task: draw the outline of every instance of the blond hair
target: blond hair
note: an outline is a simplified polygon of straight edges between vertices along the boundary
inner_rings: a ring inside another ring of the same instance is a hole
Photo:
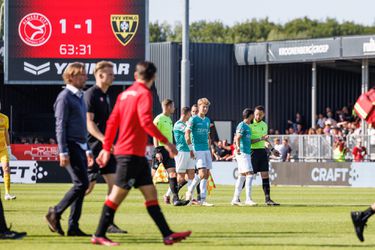
[[[79,62],[74,62],[70,64],[69,64],[64,71],[62,77],[65,83],[71,83],[71,79],[72,77],[77,75],[82,74],[85,72],[85,67],[83,63]]]
[[[113,69],[114,66],[112,62],[106,61],[101,61],[97,63],[96,62],[95,71],[94,69],[94,74],[97,74],[98,72],[103,70],[103,69],[108,67],[109,68]]]
[[[203,98],[199,99],[197,103],[198,105],[199,106],[204,105],[209,106],[210,104],[209,100],[206,98]]]

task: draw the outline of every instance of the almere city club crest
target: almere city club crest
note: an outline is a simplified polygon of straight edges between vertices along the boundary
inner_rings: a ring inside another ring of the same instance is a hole
[[[132,39],[135,35],[137,31],[139,22],[139,15],[111,15],[111,23],[112,29],[116,37],[120,43],[124,46],[126,46]]]

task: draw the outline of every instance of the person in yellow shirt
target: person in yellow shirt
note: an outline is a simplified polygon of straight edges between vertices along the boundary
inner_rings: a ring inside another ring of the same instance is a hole
[[[11,200],[16,199],[16,196],[10,194],[10,172],[9,161],[11,153],[10,141],[9,134],[8,129],[9,131],[9,120],[7,116],[1,113],[0,114],[0,160],[3,171],[3,177],[5,188],[5,200]]]

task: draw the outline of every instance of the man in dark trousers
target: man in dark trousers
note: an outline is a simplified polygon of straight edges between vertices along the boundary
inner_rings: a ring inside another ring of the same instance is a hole
[[[106,232],[108,227],[113,220],[115,213],[119,206],[126,197],[132,187],[139,188],[145,199],[145,205],[149,214],[159,229],[163,237],[164,244],[169,245],[180,241],[190,236],[191,231],[174,233],[169,227],[158,203],[157,192],[152,180],[150,168],[146,156],[147,134],[158,139],[164,146],[170,155],[170,157],[174,157],[177,153],[176,147],[165,138],[153,123],[152,110],[152,94],[150,90],[156,77],[156,68],[154,64],[150,62],[139,62],[136,67],[135,77],[136,81],[133,85],[119,95],[113,110],[107,123],[103,147],[97,159],[97,163],[102,167],[106,165],[110,158],[114,140],[118,131],[118,138],[114,150],[117,162],[116,178],[116,182],[104,204],[100,220],[95,234],[91,239],[91,243],[96,244],[110,246],[115,246],[120,244],[110,240],[106,236]]]
[[[83,89],[87,79],[87,75],[83,64],[76,62],[68,65],[63,74],[63,79],[66,84],[66,88],[59,94],[54,105],[56,124],[56,136],[58,144],[60,160],[60,166],[66,169],[70,175],[74,186],[67,192],[62,200],[54,207],[50,207],[45,218],[51,231],[63,235],[65,235],[60,223],[62,213],[70,206],[71,210],[69,221],[68,236],[90,236],[81,231],[78,221],[79,221],[81,214],[84,197],[89,184],[87,172],[88,166],[93,166],[93,157],[87,143],[86,111],[86,106],[83,97]]]
[[[112,109],[109,96],[107,92],[114,79],[113,64],[107,61],[101,61],[96,64],[94,72],[96,83],[85,92],[84,97],[87,108],[87,119],[88,139],[88,143],[93,153],[94,157],[97,157],[102,149],[102,144],[104,140],[104,135],[107,121],[110,115]],[[116,164],[116,160],[112,154],[107,166],[99,169],[99,165],[94,162],[94,166],[88,169],[89,181],[89,187],[85,194],[87,195],[94,189],[99,173],[103,177],[108,186],[108,194],[110,193],[115,182]],[[126,231],[122,230],[112,222],[108,229],[108,233],[127,233]]]
[[[27,233],[25,232],[21,232],[11,231],[10,228],[7,227],[6,222],[5,216],[4,213],[4,209],[1,200],[0,201],[0,240],[2,240],[21,239],[27,235]]]

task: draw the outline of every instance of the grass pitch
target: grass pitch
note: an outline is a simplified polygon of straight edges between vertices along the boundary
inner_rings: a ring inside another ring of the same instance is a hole
[[[271,189],[272,198],[283,205],[279,207],[267,207],[263,205],[264,195],[260,187],[253,187],[253,199],[261,205],[254,207],[233,207],[229,204],[233,194],[233,186],[218,186],[207,200],[214,203],[216,207],[175,207],[163,204],[162,208],[172,229],[177,230],[185,230],[189,229],[193,231],[191,238],[173,246],[166,246],[162,244],[161,236],[148,214],[143,204],[143,198],[138,190],[132,190],[127,200],[121,206],[115,217],[115,222],[122,228],[128,230],[129,234],[123,236],[109,235],[112,239],[123,243],[118,249],[207,249],[363,249],[375,249],[375,219],[371,218],[365,233],[365,243],[360,243],[355,236],[349,214],[350,210],[363,209],[375,200],[375,189],[347,188],[275,187]],[[21,241],[0,241],[0,248],[5,250],[32,249],[105,249],[106,247],[94,246],[89,243],[89,238],[82,238],[62,237],[50,232],[44,219],[48,207],[58,202],[66,191],[72,185],[60,184],[13,185],[12,190],[17,196],[17,201],[3,201],[8,224],[13,224],[13,229],[19,231],[26,231],[29,235]],[[97,226],[107,188],[105,184],[99,184],[91,195],[86,198],[80,223],[83,230],[88,233],[93,233]],[[69,211],[65,211],[63,217],[62,226],[66,232],[67,227]],[[158,185],[159,196],[168,189],[166,185]]]

